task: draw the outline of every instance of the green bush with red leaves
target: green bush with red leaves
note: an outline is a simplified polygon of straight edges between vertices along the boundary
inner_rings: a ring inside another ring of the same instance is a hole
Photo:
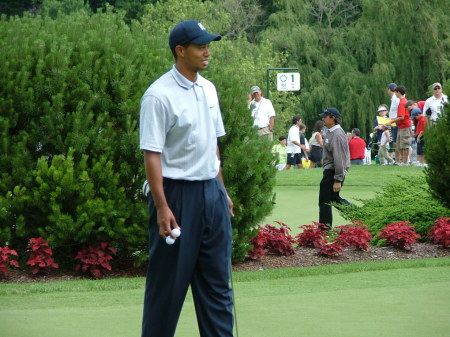
[[[27,247],[30,251],[30,256],[26,264],[30,266],[32,274],[46,274],[52,269],[59,268],[59,265],[54,261],[52,249],[46,241],[41,237],[36,238],[31,238]]]
[[[256,237],[251,239],[250,242],[253,246],[253,248],[249,253],[249,257],[252,259],[257,259],[263,256],[268,253],[278,254],[284,256],[290,256],[294,254],[292,243],[294,243],[294,240],[291,235],[289,235],[290,228],[285,224],[281,222],[276,221],[280,226],[279,228],[266,224],[266,226],[264,227],[259,226],[260,231]]]
[[[9,276],[10,272],[8,265],[10,266],[19,267],[19,263],[15,260],[11,260],[11,255],[15,256],[19,256],[18,255],[16,251],[11,249],[7,246],[3,247],[0,247],[0,278],[2,278],[6,276]]]
[[[248,256],[252,259],[259,259],[267,253],[289,256],[296,254],[292,246],[295,242],[299,246],[318,248],[317,254],[327,257],[332,257],[345,254],[344,247],[351,247],[360,250],[367,250],[370,246],[372,235],[365,224],[360,221],[353,220],[351,224],[336,227],[331,230],[326,230],[324,225],[316,222],[311,225],[305,225],[299,226],[303,231],[293,238],[289,233],[290,229],[286,224],[276,221],[280,226],[279,228],[267,224],[265,227],[259,226],[260,230],[257,236],[249,241],[254,246]],[[387,244],[402,249],[411,249],[412,245],[416,243],[421,236],[416,233],[413,226],[409,225],[409,222],[404,221],[389,224],[378,233],[378,238],[385,240]],[[440,244],[444,249],[450,245],[450,218],[438,218],[428,237],[436,244]]]
[[[350,224],[336,227],[338,234],[335,238],[335,241],[344,245],[355,248],[359,250],[367,250],[370,245],[370,241],[372,240],[372,235],[368,231],[368,227],[359,221],[353,221],[353,225]]]
[[[75,269],[83,274],[92,276],[96,278],[102,278],[106,272],[112,270],[110,263],[117,253],[117,249],[107,242],[100,242],[86,247],[79,251],[74,259],[80,261]],[[60,268],[54,259],[52,250],[48,243],[41,237],[36,238],[31,238],[27,247],[29,254],[29,258],[26,264],[33,275],[43,274],[47,274],[53,269]],[[8,277],[11,273],[9,266],[19,267],[18,261],[10,258],[18,255],[17,251],[6,246],[0,248],[0,278]]]
[[[81,262],[76,266],[76,270],[84,274],[92,274],[96,278],[102,278],[107,271],[111,271],[112,269],[110,262],[117,253],[117,249],[113,247],[107,242],[99,242],[101,243],[94,244],[84,248],[80,251],[78,253],[75,259]]]
[[[411,249],[412,245],[416,243],[421,236],[414,231],[414,226],[410,226],[408,221],[401,221],[403,222],[392,223],[386,226],[382,231],[378,233],[380,239],[386,239],[387,244],[398,248],[405,249]]]
[[[442,248],[446,248],[450,246],[450,218],[444,217],[440,217],[442,218],[437,219],[434,226],[430,229],[428,236],[432,241],[435,244],[441,245]]]
[[[308,247],[319,248],[326,244],[329,233],[320,229],[320,224],[314,221],[314,225],[303,225],[299,227],[304,230],[296,236],[297,241],[298,245]]]

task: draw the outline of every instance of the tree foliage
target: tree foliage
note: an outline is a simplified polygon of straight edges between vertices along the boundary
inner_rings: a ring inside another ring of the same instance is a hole
[[[347,129],[359,126],[364,137],[371,128],[377,105],[390,102],[385,89],[388,82],[406,85],[408,98],[417,100],[426,99],[426,86],[436,81],[445,81],[449,73],[448,53],[450,45],[449,31],[450,18],[445,14],[449,5],[448,1],[441,2],[435,1],[425,2],[417,0],[395,3],[384,0],[339,1],[315,0],[280,0],[278,10],[270,15],[269,27],[263,32],[263,38],[271,41],[276,49],[286,53],[289,66],[299,66],[302,78],[302,88],[300,96],[301,106],[305,109],[307,122],[311,124],[315,121],[317,112],[330,105],[338,107],[343,113],[343,126]],[[411,18],[420,18],[420,24],[411,21]]]
[[[448,208],[450,208],[450,197],[449,193],[450,189],[450,159],[449,155],[450,147],[450,140],[448,136],[448,132],[450,129],[450,119],[447,106],[443,114],[436,124],[428,128],[425,133],[425,141],[426,145],[425,156],[428,166],[426,169],[426,179],[429,185],[432,195]]]

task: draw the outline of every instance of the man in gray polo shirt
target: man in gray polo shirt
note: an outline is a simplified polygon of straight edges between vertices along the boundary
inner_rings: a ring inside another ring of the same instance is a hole
[[[341,198],[339,194],[342,188],[346,174],[350,166],[350,158],[348,142],[345,131],[340,127],[341,119],[341,115],[338,109],[331,107],[324,110],[319,116],[323,121],[328,130],[325,138],[323,142],[323,177],[320,183],[319,200],[319,222],[323,225],[321,229],[331,229],[332,225],[332,207],[330,203],[334,202],[338,203],[351,204],[346,200]]]
[[[169,36],[169,45],[177,61],[172,69],[153,83],[144,94],[141,101],[140,122],[140,147],[144,152],[145,169],[151,192],[148,198],[150,218],[149,228],[150,244],[150,254],[145,293],[142,337],[168,337],[174,335],[187,290],[191,286],[201,336],[222,336],[229,337],[233,336],[232,293],[229,283],[230,277],[231,241],[232,236],[230,218],[233,214],[233,204],[227,193],[222,180],[217,139],[225,134],[217,93],[214,85],[203,77],[198,72],[207,68],[210,54],[208,43],[222,39],[220,35],[210,34],[200,22],[189,20],[180,23],[174,27]],[[171,229],[181,229],[181,236],[177,237]],[[168,236],[176,242],[169,245],[165,241]]]

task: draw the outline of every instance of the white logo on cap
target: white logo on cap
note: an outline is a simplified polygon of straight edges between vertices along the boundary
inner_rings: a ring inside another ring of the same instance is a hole
[[[206,28],[200,23],[198,23],[198,27],[199,26],[201,30],[206,30]]]

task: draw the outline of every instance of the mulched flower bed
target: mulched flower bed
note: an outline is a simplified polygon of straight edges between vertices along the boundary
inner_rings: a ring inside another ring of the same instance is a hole
[[[410,259],[427,258],[450,257],[450,248],[444,249],[439,246],[428,243],[418,243],[413,245],[411,250],[405,250],[392,247],[369,247],[367,251],[362,251],[351,248],[344,248],[345,255],[329,258],[317,255],[318,249],[303,247],[294,247],[295,254],[291,256],[287,257],[276,255],[266,255],[257,260],[248,260],[233,265],[233,271],[241,271],[262,270],[278,268],[305,267],[354,262],[395,260]],[[57,269],[52,271],[47,275],[32,276],[28,271],[12,270],[10,276],[0,282],[16,283],[23,282],[44,282],[70,280],[87,279],[74,271],[65,271]],[[120,267],[114,266],[112,271],[107,274],[105,278],[130,277],[141,277],[146,275],[146,266],[145,264],[138,268],[122,266]]]

